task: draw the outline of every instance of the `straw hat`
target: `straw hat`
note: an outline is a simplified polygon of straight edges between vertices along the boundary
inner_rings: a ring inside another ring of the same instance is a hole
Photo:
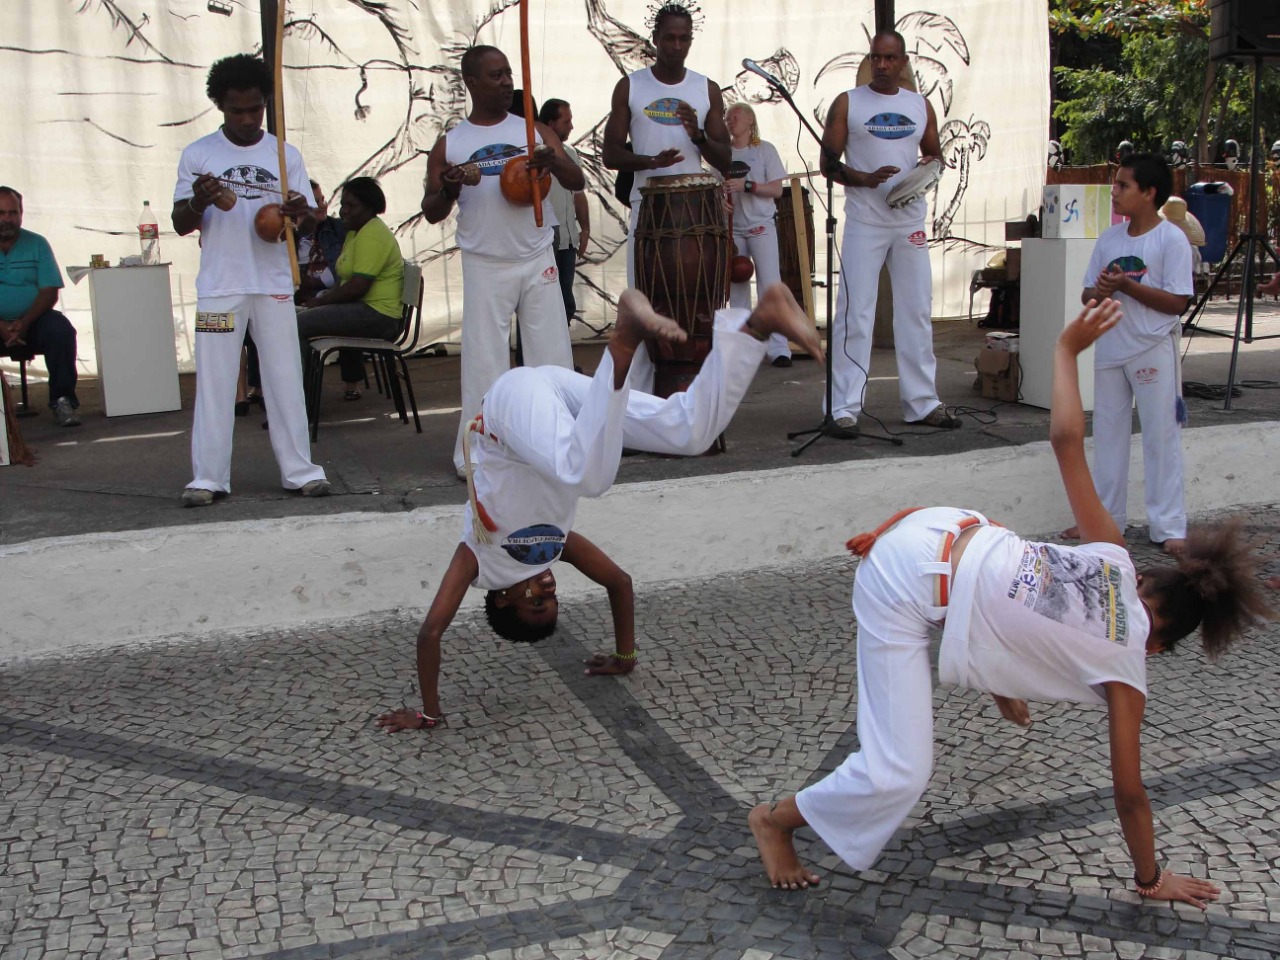
[[[1191,245],[1196,247],[1203,246],[1206,242],[1204,229],[1196,217],[1188,211],[1186,200],[1177,196],[1171,196],[1161,208],[1160,213],[1162,217],[1180,228],[1186,235]]]

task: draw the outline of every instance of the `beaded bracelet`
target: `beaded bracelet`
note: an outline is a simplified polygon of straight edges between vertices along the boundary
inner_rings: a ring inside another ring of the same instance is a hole
[[[1141,895],[1145,897],[1151,897],[1155,895],[1162,886],[1165,875],[1159,865],[1157,865],[1155,878],[1150,883],[1141,883],[1135,871],[1134,880],[1137,891]]]
[[[629,662],[634,662],[637,658],[637,653],[633,650],[630,654],[613,653],[609,655],[614,661]]]
[[[447,725],[444,713],[437,717],[431,717],[420,711],[415,711],[416,717],[422,722],[422,726],[418,729],[431,729],[437,726],[443,725]]]

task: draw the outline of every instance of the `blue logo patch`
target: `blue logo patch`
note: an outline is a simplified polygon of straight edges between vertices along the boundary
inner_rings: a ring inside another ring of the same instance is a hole
[[[866,130],[873,136],[882,139],[901,139],[912,135],[917,129],[916,123],[906,116],[895,113],[879,113],[870,118],[864,125]]]
[[[514,156],[522,154],[526,152],[525,148],[509,144],[491,144],[476,150],[466,162],[476,164],[482,176],[499,176],[506,162]]]
[[[680,125],[681,121],[676,112],[680,102],[677,98],[659,98],[652,102],[643,109],[644,115],[656,123],[672,126]]]
[[[549,524],[537,524],[515,531],[505,538],[501,546],[511,557],[520,563],[533,566],[550,564],[559,558],[564,546],[565,534],[556,526]]]
[[[1149,268],[1139,256],[1127,255],[1115,259],[1108,266],[1108,270],[1117,270],[1140,283],[1147,274]]]

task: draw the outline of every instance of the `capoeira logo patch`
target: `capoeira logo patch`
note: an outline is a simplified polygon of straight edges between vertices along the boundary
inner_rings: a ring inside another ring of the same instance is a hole
[[[767,225],[761,224],[748,230],[748,235],[754,237],[763,235],[767,229]]]
[[[1121,570],[1111,563],[1080,551],[1043,543],[1027,543],[1007,596],[1035,613],[1090,635],[1123,645],[1128,640],[1128,615],[1121,596]]]
[[[196,316],[195,329],[197,333],[230,333],[235,331],[235,316],[233,312],[197,312]]]
[[[643,108],[644,115],[654,122],[662,125],[673,126],[680,125],[682,121],[676,113],[680,102],[677,98],[666,97],[657,99]]]
[[[921,248],[926,247],[927,239],[926,234],[921,230],[917,230],[910,234],[908,238],[909,242],[915,246]]]
[[[912,135],[918,129],[915,121],[901,114],[890,112],[876,114],[864,123],[864,128],[873,136],[879,139],[901,139]]]
[[[1108,266],[1107,271],[1119,270],[1127,277],[1141,283],[1148,272],[1148,268],[1144,261],[1138,256],[1127,255],[1114,259]]]
[[[522,155],[527,152],[525,148],[503,143],[505,144],[492,144],[482,147],[474,152],[466,162],[475,165],[479,169],[481,176],[499,176],[507,160],[517,155]]]
[[[558,279],[558,271],[556,266],[550,266],[542,272],[541,278],[544,285],[549,284],[556,283]]]
[[[564,547],[565,533],[553,524],[536,524],[513,532],[502,541],[501,546],[514,560],[527,565],[546,565],[558,559]]]
[[[1159,379],[1159,371],[1157,368],[1145,367],[1135,371],[1135,379],[1139,384],[1148,385],[1157,383]]]

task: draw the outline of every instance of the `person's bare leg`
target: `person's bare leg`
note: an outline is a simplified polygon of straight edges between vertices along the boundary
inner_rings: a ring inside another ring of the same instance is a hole
[[[614,390],[621,389],[626,379],[635,350],[647,337],[678,342],[686,340],[688,335],[676,322],[657,313],[645,295],[632,288],[625,289],[619,298],[617,317],[608,348],[614,364]]]
[[[1060,537],[1064,539],[1080,539],[1080,531],[1078,526],[1073,525],[1060,533]]]
[[[795,299],[789,288],[781,282],[776,282],[766,289],[747,321],[747,327],[766,340],[770,334],[777,333],[800,345],[808,353],[820,361],[826,359],[817,331]]]
[[[992,696],[1003,718],[1020,726],[1030,726],[1031,719],[1028,707],[1025,700],[1004,697],[993,693]]]
[[[819,883],[820,878],[801,863],[795,851],[792,838],[793,831],[806,823],[797,806],[793,796],[771,804],[759,804],[750,812],[748,820],[757,845],[761,861],[773,887],[788,890],[804,889]]]

